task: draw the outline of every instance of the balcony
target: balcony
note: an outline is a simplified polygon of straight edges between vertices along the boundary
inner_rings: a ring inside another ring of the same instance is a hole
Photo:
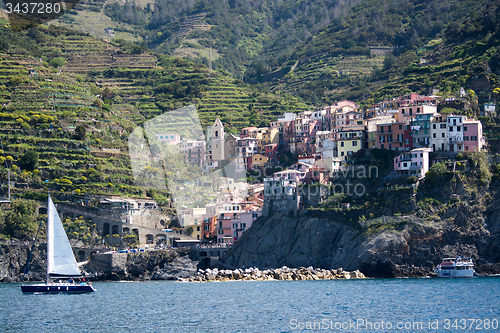
[[[463,141],[463,138],[449,138],[449,143],[452,144],[459,143],[463,143],[464,139]]]

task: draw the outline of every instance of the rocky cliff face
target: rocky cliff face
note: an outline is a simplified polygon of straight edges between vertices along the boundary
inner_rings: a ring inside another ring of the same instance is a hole
[[[327,269],[343,268],[347,270],[359,270],[369,277],[427,276],[443,257],[472,256],[479,274],[489,274],[500,273],[500,191],[496,191],[499,182],[493,183],[492,187],[472,190],[458,179],[450,182],[450,186],[442,186],[420,190],[418,195],[409,193],[409,198],[401,198],[402,202],[413,202],[413,211],[408,216],[383,216],[379,218],[366,220],[364,216],[369,216],[374,210],[367,206],[350,213],[335,211],[313,211],[303,212],[297,217],[279,214],[257,221],[241,238],[224,259],[228,264],[239,267],[255,267],[266,269],[284,266],[292,267],[311,266]],[[386,202],[385,207],[397,212],[399,201]],[[363,216],[354,221],[352,216]]]
[[[228,254],[224,261],[234,266],[256,267],[263,269],[285,266],[298,267],[310,265],[327,269],[343,268],[347,270],[359,270],[369,277],[427,276],[443,257],[472,256],[475,260],[477,272],[486,274],[500,273],[500,267],[498,255],[500,251],[500,241],[498,235],[493,235],[486,227],[473,230],[464,230],[452,222],[448,222],[439,224],[416,218],[401,218],[387,222],[384,230],[371,234],[370,221],[361,229],[346,225],[327,218],[303,217],[292,217],[281,215],[275,215],[251,227]]]
[[[13,244],[6,244],[0,245],[0,282],[21,282],[31,247],[22,243],[16,242]],[[26,281],[42,281],[46,279],[46,244],[42,244],[38,246],[35,246],[31,260],[30,267],[30,273],[26,275]]]
[[[88,278],[95,280],[109,280],[113,281],[122,280],[176,280],[192,276],[196,273],[198,262],[190,259],[188,250],[182,249],[165,249],[136,253],[92,254],[88,263],[81,267],[82,272],[86,272]],[[0,245],[0,282],[21,282],[31,247],[22,243]],[[25,277],[25,281],[46,281],[46,243],[34,247],[29,272]],[[85,249],[88,253],[97,251],[89,248]]]

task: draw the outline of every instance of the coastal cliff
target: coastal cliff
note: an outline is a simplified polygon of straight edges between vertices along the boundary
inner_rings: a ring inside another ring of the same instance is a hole
[[[166,249],[135,253],[96,253],[99,249],[87,247],[85,248],[74,248],[75,255],[81,254],[90,261],[81,263],[81,268],[88,279],[106,281],[129,280],[133,281],[152,280],[177,280],[190,277],[196,274],[198,262],[190,258],[188,249]],[[23,243],[14,242],[14,244],[0,244],[0,282],[21,282],[31,247]],[[34,247],[30,263],[29,273],[25,277],[25,281],[46,281],[46,244],[42,243]]]
[[[237,267],[255,267],[266,269],[284,266],[292,267],[311,266],[327,269],[342,268],[346,270],[359,270],[369,277],[432,276],[432,269],[440,263],[443,257],[470,256],[474,259],[476,273],[486,275],[500,273],[500,201],[499,180],[495,179],[490,183],[478,183],[479,178],[467,178],[459,174],[445,176],[440,182],[423,184],[417,190],[397,189],[378,191],[357,200],[350,209],[336,209],[321,208],[302,211],[296,216],[285,214],[274,214],[256,221],[224,258],[227,264]],[[365,218],[378,215],[378,218]]]

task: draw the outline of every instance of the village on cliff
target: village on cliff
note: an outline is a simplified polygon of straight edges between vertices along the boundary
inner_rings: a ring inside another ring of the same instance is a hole
[[[190,166],[209,172],[231,165],[234,177],[226,173],[217,179],[216,200],[200,207],[189,207],[172,195],[178,216],[163,216],[161,212],[155,212],[155,202],[117,197],[101,199],[102,206],[122,208],[125,212],[121,219],[122,223],[110,221],[99,224],[98,230],[104,236],[109,235],[122,236],[132,231],[138,236],[140,244],[181,244],[185,242],[190,245],[206,239],[223,246],[235,244],[257,218],[270,212],[295,213],[305,205],[298,187],[304,184],[316,184],[335,185],[335,174],[349,168],[356,153],[361,150],[382,149],[395,151],[392,172],[393,176],[423,178],[431,165],[437,161],[452,158],[459,153],[484,151],[486,145],[480,121],[464,116],[438,112],[440,104],[453,103],[455,98],[443,100],[438,96],[424,96],[413,93],[381,102],[364,111],[353,102],[345,100],[318,110],[299,113],[285,113],[267,127],[250,127],[242,128],[239,135],[225,133],[224,125],[218,117],[212,125],[206,128],[203,139],[191,139],[174,132],[155,133],[155,141],[173,148],[177,155]],[[485,104],[480,115],[491,116],[495,111],[491,104]],[[259,174],[258,180],[249,182],[245,176],[248,171]],[[295,157],[296,162],[285,167],[284,159],[288,156]],[[170,230],[168,220],[177,219],[177,227]],[[187,189],[180,187],[180,193]]]

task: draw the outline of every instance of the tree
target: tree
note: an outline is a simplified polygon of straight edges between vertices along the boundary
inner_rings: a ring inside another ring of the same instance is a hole
[[[8,236],[23,240],[33,238],[37,230],[36,209],[37,205],[36,201],[19,199],[12,202],[12,209],[3,214],[0,214],[0,233]]]
[[[429,170],[425,175],[426,180],[432,183],[441,179],[447,171],[447,167],[442,163],[435,163]]]
[[[86,128],[82,125],[77,125],[75,129],[75,135],[78,140],[84,140],[86,136]]]
[[[194,231],[193,227],[189,226],[186,231],[189,236],[191,236]]]
[[[38,161],[38,157],[39,159],[38,153],[35,151],[27,151],[21,158],[19,162],[20,167],[25,170],[32,171],[36,168]]]
[[[409,176],[407,179],[407,184],[412,185],[410,184],[415,184],[418,180],[419,179],[415,176]]]
[[[64,58],[62,57],[56,57],[49,61],[49,64],[55,68],[64,66],[66,62]]]

